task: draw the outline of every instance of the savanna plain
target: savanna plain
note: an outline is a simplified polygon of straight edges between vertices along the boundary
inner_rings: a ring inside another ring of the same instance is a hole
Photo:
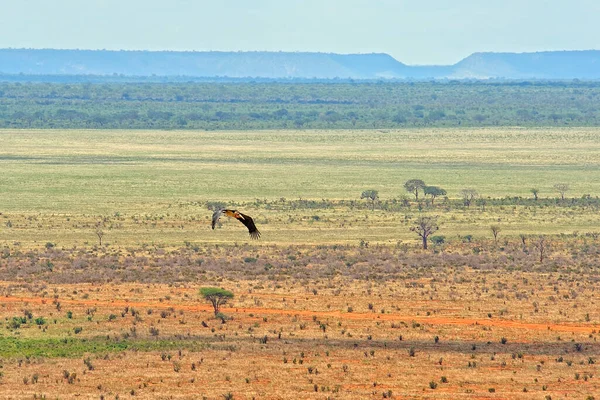
[[[348,130],[190,131],[124,130],[0,130],[0,397],[10,399],[88,398],[93,399],[351,399],[374,398],[411,399],[600,399],[600,326],[599,289],[600,273],[600,130],[596,128],[495,128],[487,127]],[[223,217],[212,231],[211,214],[220,207],[233,208],[253,217],[262,235],[260,241],[251,240],[243,224]],[[199,291],[216,286],[234,294],[217,314]],[[417,179],[443,190],[436,197],[407,191],[404,183]],[[420,220],[432,225],[426,250],[418,233]]]

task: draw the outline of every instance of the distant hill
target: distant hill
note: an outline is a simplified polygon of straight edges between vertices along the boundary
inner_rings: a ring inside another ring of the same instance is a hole
[[[389,78],[402,76],[406,66],[386,54],[354,54],[346,55],[326,53],[252,52],[189,52],[111,51],[32,49],[0,49],[0,73],[40,75],[48,74],[89,75],[102,75],[119,74],[135,76],[145,76],[152,75],[167,76],[171,75],[212,77],[223,76],[238,78],[245,77],[290,78],[354,78],[358,79]]]
[[[457,78],[491,78],[530,79],[534,78],[541,79],[600,79],[600,51],[596,50],[587,51],[561,51],[526,53],[474,53],[453,66],[452,77]]]
[[[363,54],[346,54],[299,52],[199,52],[143,51],[71,50],[41,49],[0,49],[0,80],[5,75],[70,75],[174,76],[287,79],[291,78],[312,79],[479,79],[495,78],[516,79],[600,79],[600,50],[526,53],[475,53],[454,65],[444,66],[408,66],[383,53]]]

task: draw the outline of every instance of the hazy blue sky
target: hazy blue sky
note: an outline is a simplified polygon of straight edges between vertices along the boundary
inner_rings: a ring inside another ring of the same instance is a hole
[[[515,52],[572,49],[600,49],[600,0],[302,0],[0,0],[0,48],[69,48],[92,49],[207,50],[235,51],[239,50],[306,51],[349,53],[384,52],[407,64],[452,64],[476,51]]]

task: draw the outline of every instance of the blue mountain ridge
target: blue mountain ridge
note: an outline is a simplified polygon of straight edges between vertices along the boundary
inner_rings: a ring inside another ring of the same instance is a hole
[[[57,49],[0,49],[0,74],[49,75],[92,75],[221,77],[244,78],[250,77],[280,79],[294,78],[341,79],[486,79],[493,78],[516,79],[600,79],[600,50],[534,52],[530,53],[503,53],[481,52],[472,54],[454,65],[407,65],[384,53],[358,54],[345,54],[306,52],[232,52],[210,51],[205,52],[155,51],[71,50]]]

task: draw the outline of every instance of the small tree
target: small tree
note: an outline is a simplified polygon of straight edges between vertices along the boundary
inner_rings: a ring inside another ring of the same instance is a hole
[[[446,190],[443,189],[436,186],[424,186],[423,191],[424,195],[430,195],[431,197],[431,203],[433,206],[435,198],[439,196],[443,196],[447,194]]]
[[[473,189],[467,188],[460,190],[460,195],[462,196],[465,207],[469,207],[474,199],[476,199],[479,195],[477,191]]]
[[[102,246],[102,239],[104,235],[103,229],[97,228],[95,232],[95,233],[99,240],[99,246]]]
[[[372,205],[371,203],[372,210],[374,210],[374,205],[376,200],[377,202],[378,198],[378,191],[376,190],[365,190],[367,191],[363,191],[361,195],[361,199],[367,199],[371,200]]]
[[[540,262],[543,262],[545,256],[548,250],[548,244],[546,240],[545,236],[541,235],[533,242],[533,245],[536,249],[539,255],[539,258]]]
[[[422,241],[423,249],[427,249],[427,241],[428,237],[439,229],[439,227],[437,224],[437,217],[419,217],[415,223],[410,229],[412,231],[416,233],[421,237]]]
[[[220,306],[224,304],[229,300],[233,298],[234,296],[232,292],[220,288],[214,287],[205,287],[200,289],[200,293],[202,297],[206,300],[210,301],[214,308],[215,316],[219,313]]]
[[[426,186],[423,180],[417,179],[412,179],[405,182],[404,187],[407,191],[413,193],[415,196],[415,200],[418,200],[418,194],[420,189],[422,189]]]
[[[534,196],[534,200],[536,201],[538,200],[538,196],[539,190],[538,188],[531,188],[530,191],[533,195]]]
[[[99,245],[102,246],[102,240],[105,233],[104,232],[102,228],[103,228],[103,226],[102,222],[98,222],[96,225],[95,233],[99,240]]]
[[[481,211],[484,212],[486,211],[487,200],[483,197],[479,197],[476,202],[477,202],[477,206],[478,204],[481,208]]]
[[[497,238],[498,234],[501,230],[499,226],[495,225],[492,225],[490,228],[494,237],[494,240],[497,244]]]
[[[554,188],[559,192],[561,196],[561,200],[564,200],[565,193],[570,189],[569,185],[565,183],[558,183],[554,185]]]
[[[527,236],[524,234],[519,234],[519,236],[522,242],[523,247],[525,248],[526,244],[526,242]]]

